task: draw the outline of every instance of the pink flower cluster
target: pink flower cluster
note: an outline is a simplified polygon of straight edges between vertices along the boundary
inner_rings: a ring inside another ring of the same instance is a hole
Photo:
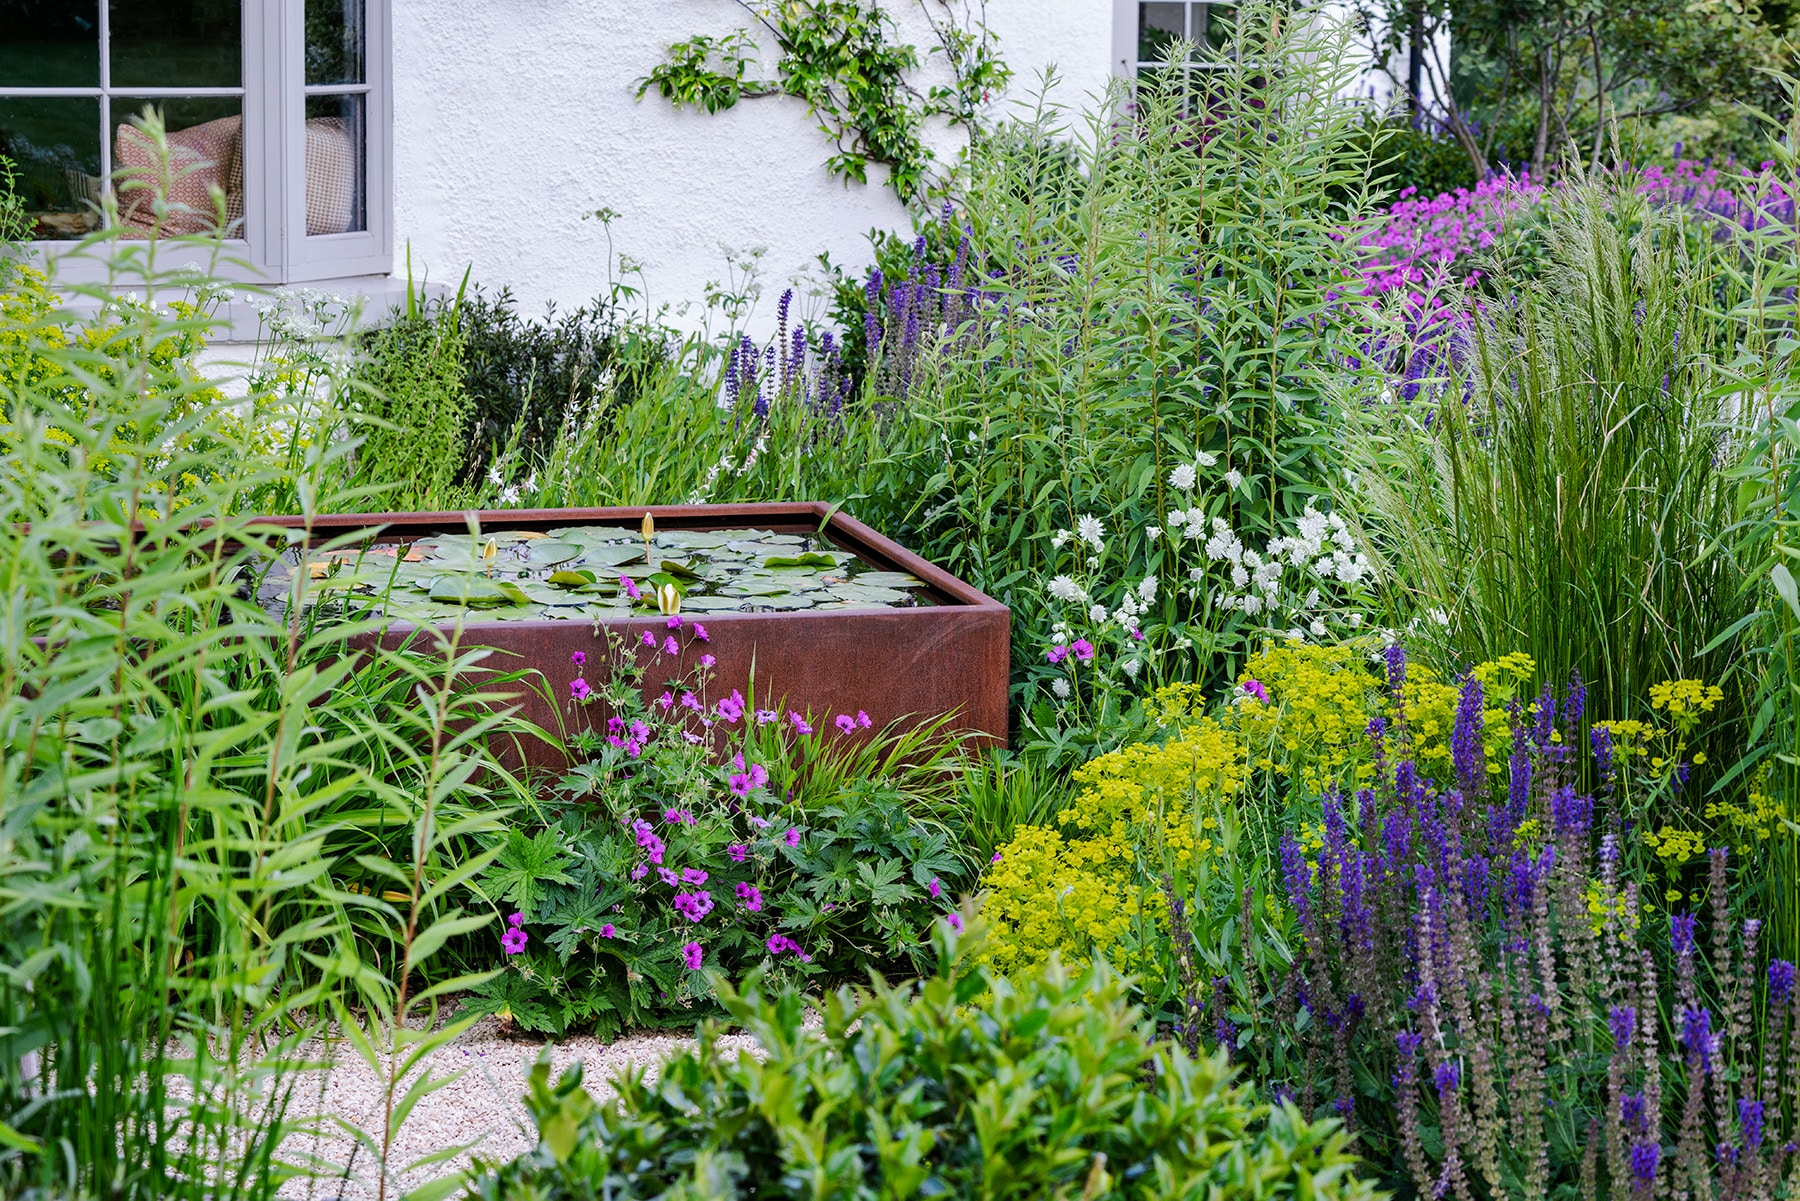
[[[524,917],[523,912],[515,912],[508,917],[508,927],[501,937],[502,948],[508,956],[523,953],[528,941],[528,935],[522,928]]]

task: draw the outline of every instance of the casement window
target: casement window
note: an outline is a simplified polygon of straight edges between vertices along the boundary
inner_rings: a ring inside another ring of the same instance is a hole
[[[144,237],[155,222],[149,201],[154,159],[150,142],[131,122],[148,107],[158,111],[168,132],[171,174],[164,233],[196,233],[218,227],[213,187],[225,196],[226,258],[244,261],[226,272],[272,283],[387,273],[392,263],[391,192],[390,0],[0,0],[0,152],[14,163],[15,182],[40,248],[53,255],[95,229],[103,219],[100,201],[108,188],[115,194],[124,237]]]
[[[1130,79],[1165,68],[1177,44],[1186,41],[1194,50],[1185,67],[1191,73],[1218,68],[1224,64],[1204,61],[1203,50],[1221,48],[1230,42],[1236,4],[1204,0],[1115,0],[1113,74]]]

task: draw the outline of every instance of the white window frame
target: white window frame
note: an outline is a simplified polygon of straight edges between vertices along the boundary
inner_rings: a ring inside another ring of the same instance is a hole
[[[110,177],[114,129],[130,114],[111,111],[112,95],[142,98],[202,96],[241,96],[243,127],[244,224],[240,236],[223,239],[213,267],[220,276],[251,283],[278,284],[391,273],[393,260],[392,45],[392,0],[364,0],[364,84],[306,85],[304,72],[304,0],[243,0],[241,88],[113,87],[110,80],[110,0],[99,0],[100,86],[94,87],[9,88],[0,84],[0,97],[100,99],[102,178]],[[364,230],[344,234],[306,235],[305,107],[308,96],[347,93],[364,96]],[[47,258],[65,258],[58,273],[72,282],[103,280],[106,264],[73,252],[79,240],[44,240],[31,244]],[[165,266],[214,258],[204,247],[183,244],[158,252]]]
[[[1114,0],[1112,74],[1125,80],[1136,80],[1144,69],[1161,69],[1165,64],[1142,61],[1138,57],[1138,39],[1140,12],[1140,0]],[[1188,11],[1190,27],[1193,8],[1237,8],[1236,0],[1167,0],[1167,2],[1182,3]],[[1223,62],[1193,62],[1186,68],[1191,71],[1222,70],[1230,65]]]

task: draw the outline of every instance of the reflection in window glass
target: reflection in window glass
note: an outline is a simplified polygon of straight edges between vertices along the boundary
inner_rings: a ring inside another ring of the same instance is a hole
[[[242,78],[242,0],[109,0],[111,83],[118,87],[238,87]]]
[[[1162,63],[1167,61],[1176,43],[1186,36],[1186,3],[1140,3],[1139,8],[1138,56],[1139,62]]]
[[[149,100],[118,96],[114,101],[115,130],[113,147],[114,181],[119,201],[120,221],[129,231],[159,228],[154,199],[160,190],[166,202],[159,229],[166,235],[196,234],[220,229],[220,199],[224,207],[224,230],[241,237],[244,201],[241,102],[235,97],[178,98]],[[164,121],[168,151],[166,180],[154,140],[131,119],[153,108]]]
[[[311,85],[364,83],[364,39],[363,0],[306,0],[305,8],[306,84]]]
[[[306,176],[306,233],[317,236],[366,230],[366,98],[360,94],[309,96],[306,102],[305,142]]]
[[[98,0],[0,0],[0,65],[0,88],[25,87],[97,87],[99,83]]]
[[[48,240],[78,238],[98,227],[102,167],[99,136],[100,115],[98,98],[0,98],[0,153],[16,163],[14,187],[23,199],[27,217],[34,225],[33,237]]]

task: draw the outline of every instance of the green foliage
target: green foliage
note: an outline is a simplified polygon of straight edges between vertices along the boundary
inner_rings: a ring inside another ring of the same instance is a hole
[[[368,488],[378,504],[386,510],[445,509],[447,492],[461,472],[471,450],[464,431],[474,411],[466,380],[466,339],[461,320],[461,292],[452,304],[426,307],[415,292],[404,320],[382,327],[369,336],[366,352],[356,369],[363,443],[356,461],[356,482]]]
[[[1729,641],[1714,643],[1747,609],[1737,594],[1739,572],[1720,536],[1731,520],[1732,488],[1728,475],[1743,414],[1729,403],[1719,368],[1733,353],[1733,326],[1712,316],[1719,297],[1730,292],[1732,248],[1685,237],[1681,215],[1652,211],[1626,182],[1571,189],[1551,202],[1545,218],[1551,265],[1538,281],[1514,280],[1515,300],[1471,312],[1468,348],[1456,352],[1443,384],[1366,409],[1357,442],[1363,492],[1375,515],[1370,533],[1394,564],[1404,612],[1439,611],[1449,619],[1443,647],[1453,662],[1471,662],[1523,651],[1553,680],[1579,670],[1599,712],[1636,713],[1658,681],[1688,677],[1720,680],[1734,655]],[[1430,642],[1438,625],[1427,620],[1416,633]]]
[[[610,635],[609,665],[571,691],[606,708],[609,735],[577,737],[578,765],[560,781],[539,825],[516,826],[494,842],[492,863],[472,884],[486,904],[515,911],[505,971],[481,986],[465,1014],[494,1013],[524,1028],[554,1032],[591,1027],[608,1039],[627,1027],[682,1025],[715,1011],[712,977],[687,955],[733,979],[758,965],[787,978],[826,984],[878,970],[911,973],[919,968],[927,925],[976,874],[943,815],[952,748],[940,721],[906,733],[882,732],[855,738],[822,715],[814,733],[736,694],[707,705],[707,668],[671,681],[661,653]],[[697,627],[685,625],[681,637],[698,641]],[[647,704],[645,686],[667,691]]]
[[[1391,196],[1412,188],[1421,199],[1472,186],[1479,180],[1464,148],[1454,140],[1415,128],[1411,122],[1401,119],[1377,120],[1370,116],[1346,150],[1354,157],[1373,164],[1368,174],[1369,187],[1386,189]]]
[[[670,46],[667,60],[638,83],[639,100],[653,88],[672,104],[700,107],[712,114],[733,107],[742,99],[784,94],[804,100],[837,151],[826,162],[830,174],[865,184],[871,162],[887,166],[891,186],[902,199],[915,199],[928,190],[934,157],[921,136],[925,121],[936,115],[973,128],[990,93],[1004,87],[1010,73],[995,51],[993,36],[965,0],[960,18],[948,2],[936,18],[924,0],[920,3],[955,80],[952,86],[936,85],[922,96],[909,80],[922,61],[915,46],[892,41],[893,19],[876,0],[804,0],[776,5],[758,5],[739,0],[782,51],[776,81],[748,78],[757,54],[756,36],[744,28],[718,38],[698,36]]]
[[[885,334],[883,362],[906,359],[904,370],[873,372],[882,393],[905,378],[907,427],[931,433],[897,453],[918,481],[862,513],[884,528],[908,528],[925,553],[1013,607],[1021,647],[1034,646],[1054,621],[1049,579],[1066,568],[1055,534],[1096,516],[1123,556],[1107,561],[1108,589],[1154,576],[1158,584],[1144,629],[1168,631],[1137,687],[1224,674],[1262,622],[1218,609],[1213,590],[1194,586],[1169,540],[1151,536],[1183,501],[1170,473],[1209,456],[1240,483],[1206,499],[1200,527],[1217,515],[1257,545],[1280,536],[1332,475],[1337,450],[1325,427],[1338,379],[1363,357],[1347,246],[1367,207],[1363,170],[1346,152],[1359,127],[1353,110],[1326,100],[1341,84],[1343,29],[1279,21],[1277,6],[1248,6],[1237,21],[1242,51],[1220,57],[1204,123],[1187,116],[1184,76],[1138,87],[1136,120],[1122,124],[1101,115],[1075,134],[1047,98],[1020,134],[976,147],[960,212],[973,246],[967,275],[980,286],[979,312],[958,329],[933,330],[912,348],[900,320]],[[1020,699],[1037,729],[1053,732],[1064,720],[1050,691],[1055,673],[1039,668]],[[1078,755],[1106,742],[1113,713],[1082,717]],[[1128,99],[1120,90],[1099,111],[1115,113]],[[1277,60],[1285,67],[1264,77],[1257,65]]]
[[[190,361],[210,328],[203,305],[219,286],[206,270],[164,270],[165,242],[124,242],[108,233],[77,251],[111,269],[104,284],[78,284],[12,266],[0,332],[0,714],[0,1192],[119,1197],[269,1197],[295,1177],[345,1176],[344,1166],[310,1161],[299,1138],[324,1119],[293,1112],[308,1040],[338,1045],[330,1013],[395,1014],[419,1026],[420,1013],[381,1005],[427,969],[443,936],[471,920],[446,899],[472,843],[504,821],[517,787],[486,746],[504,728],[477,653],[447,641],[349,651],[347,639],[377,633],[369,624],[286,624],[255,599],[254,583],[291,537],[240,515],[255,498],[284,488],[322,504],[352,442],[311,444],[289,461],[262,454],[259,433]],[[81,320],[45,301],[56,292],[78,294],[97,314]],[[385,1149],[406,1110],[393,1107],[374,1140]],[[178,249],[202,255],[218,246],[194,239]]]
[[[735,1021],[757,1037],[769,1057],[731,1056],[718,1050],[710,1023],[697,1046],[667,1063],[653,1086],[639,1072],[619,1081],[620,1107],[597,1106],[582,1088],[579,1066],[550,1086],[547,1061],[534,1067],[527,1101],[541,1132],[537,1149],[480,1179],[477,1197],[591,1198],[847,1196],[1124,1199],[1373,1198],[1372,1188],[1355,1177],[1347,1138],[1331,1121],[1307,1123],[1290,1105],[1269,1109],[1233,1082],[1223,1055],[1196,1061],[1170,1045],[1151,1045],[1152,1030],[1126,1001],[1121,980],[1102,964],[1075,978],[1057,968],[1017,984],[984,974],[954,974],[960,940],[940,929],[941,973],[918,984],[829,994],[817,1003],[822,1030],[802,1026],[802,997],[752,974],[740,991],[720,983],[720,998]]]

